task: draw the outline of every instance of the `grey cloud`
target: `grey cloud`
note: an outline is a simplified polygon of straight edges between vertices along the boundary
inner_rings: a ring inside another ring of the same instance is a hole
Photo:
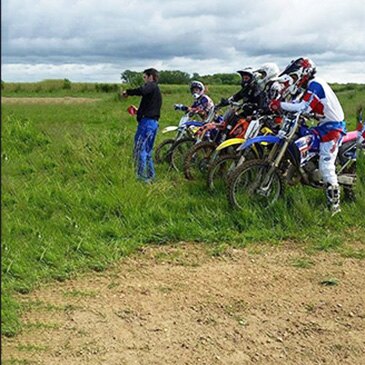
[[[129,0],[105,0],[101,3],[96,0],[83,1],[61,0],[54,2],[46,2],[38,0],[8,0],[3,7],[2,52],[3,63],[43,64],[51,63],[57,65],[73,63],[78,64],[108,63],[126,65],[157,60],[167,68],[174,65],[175,59],[184,59],[184,65],[194,70],[194,64],[215,64],[222,69],[226,65],[232,64],[232,68],[242,60],[253,63],[268,60],[284,64],[289,60],[300,55],[307,55],[325,65],[362,61],[365,56],[365,35],[361,28],[365,16],[362,1],[358,0],[341,1],[337,0],[324,0],[320,2],[313,0],[288,2],[283,0],[268,0],[244,1],[228,0],[224,2],[213,0],[187,1]]]

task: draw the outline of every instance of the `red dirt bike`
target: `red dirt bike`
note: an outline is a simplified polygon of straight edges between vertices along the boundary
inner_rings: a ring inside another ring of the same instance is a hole
[[[214,133],[215,126],[219,125],[219,122],[223,120],[221,115],[219,115],[218,110],[212,109],[205,120],[204,120],[202,125],[192,130],[193,134],[179,139],[172,146],[169,153],[170,163],[173,168],[178,171],[183,171],[184,165],[184,160],[187,153],[194,145],[204,140],[209,139],[214,137]]]
[[[219,145],[228,139],[239,138],[243,138],[250,123],[246,118],[241,116],[242,108],[248,105],[235,102],[231,102],[229,109],[223,114],[223,123],[217,124],[214,123],[209,126],[204,126],[197,132],[205,136],[205,138],[200,138],[200,142],[196,143],[187,153],[184,162],[184,175],[189,181],[200,176],[205,176],[207,175],[212,156],[217,157],[217,154],[213,155]],[[206,136],[209,131],[209,137]],[[219,104],[216,109],[220,108]]]

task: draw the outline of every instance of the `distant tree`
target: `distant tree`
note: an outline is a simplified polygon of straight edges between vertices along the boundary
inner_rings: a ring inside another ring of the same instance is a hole
[[[66,90],[72,89],[71,88],[71,82],[70,80],[66,78],[66,79],[63,80],[63,86],[62,88]]]
[[[200,81],[207,85],[210,84],[222,84],[222,80],[218,77],[216,77],[213,75],[203,75],[205,76],[200,76]]]
[[[204,82],[210,84],[217,84],[234,85],[238,85],[240,81],[240,76],[237,74],[225,74],[221,73],[219,74],[209,75],[199,76],[203,83]]]
[[[233,74],[235,73],[230,74],[224,73],[220,73],[218,74],[214,74],[214,77],[216,77],[220,79],[222,83],[223,84],[227,84],[232,85],[239,84],[240,80],[240,78],[239,74]]]
[[[159,82],[162,84],[189,84],[193,80],[199,80],[207,84],[215,84],[238,85],[240,80],[239,75],[234,73],[230,74],[226,73],[219,73],[211,75],[206,75],[202,76],[197,73],[193,73],[192,76],[185,72],[178,70],[162,70],[159,72],[160,76]],[[134,86],[139,85],[143,83],[142,73],[130,70],[126,70],[121,73],[121,78],[122,82],[130,84]]]
[[[160,76],[159,82],[162,84],[188,84],[190,81],[190,75],[187,73],[182,71],[176,70],[172,71],[161,71],[159,72]]]
[[[2,91],[5,87],[5,83],[2,79],[1,81],[1,89]]]
[[[121,78],[122,82],[127,83],[133,86],[135,86],[139,85],[143,83],[143,77],[141,72],[138,72],[129,70],[125,70],[125,71],[121,73]]]

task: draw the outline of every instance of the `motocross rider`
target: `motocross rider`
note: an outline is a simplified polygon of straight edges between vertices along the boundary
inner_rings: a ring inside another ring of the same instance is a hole
[[[206,89],[203,83],[199,81],[192,81],[190,85],[190,91],[194,99],[193,103],[190,107],[180,104],[175,104],[175,110],[181,110],[187,112],[189,112],[189,116],[198,115],[200,116],[202,120],[205,120],[212,109],[214,109],[214,102],[209,96],[205,94]]]
[[[344,119],[344,112],[335,94],[328,84],[322,79],[315,77],[316,67],[313,61],[308,58],[301,57],[291,62],[282,73],[290,76],[293,81],[289,88],[291,95],[297,95],[300,89],[304,90],[304,94],[300,98],[298,102],[282,102],[279,100],[273,100],[270,104],[270,109],[274,111],[278,111],[282,110],[292,112],[297,112],[302,111],[316,114],[320,120],[318,126],[312,129],[315,134],[319,136],[320,140],[319,163],[319,169],[325,184],[327,203],[330,211],[334,214],[340,211],[340,193],[337,175],[335,168],[335,163],[338,152],[339,146],[346,131],[346,125]]]
[[[229,105],[230,101],[237,102],[242,100],[244,105],[243,104],[241,116],[246,117],[252,115],[255,110],[259,109],[263,109],[267,106],[268,94],[268,90],[271,80],[275,78],[279,73],[279,67],[274,63],[264,63],[259,69],[255,70],[251,68],[247,68],[237,71],[241,77],[241,89],[232,96],[227,99],[222,98],[219,105],[224,106]]]

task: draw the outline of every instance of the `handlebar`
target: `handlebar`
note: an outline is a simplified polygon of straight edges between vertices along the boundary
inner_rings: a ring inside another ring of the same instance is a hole
[[[226,99],[222,98],[220,102],[216,105],[215,104],[215,109],[218,110],[223,107],[229,106],[234,107],[240,108],[243,104],[239,102],[233,101],[234,100]]]

